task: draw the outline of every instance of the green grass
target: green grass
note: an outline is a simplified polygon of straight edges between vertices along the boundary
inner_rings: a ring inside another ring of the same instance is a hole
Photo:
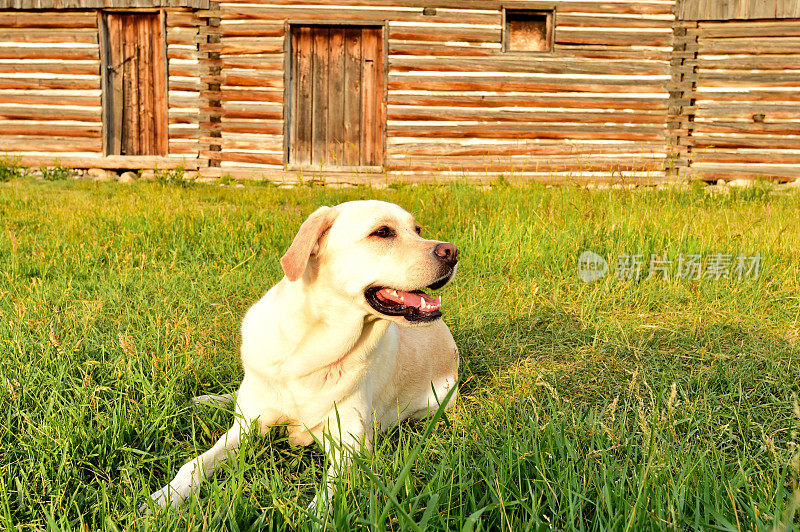
[[[418,421],[378,437],[373,454],[364,455],[342,479],[332,520],[337,529],[406,529],[447,530],[615,529],[798,529],[800,435],[798,340],[800,336],[800,197],[758,187],[715,196],[697,187],[686,191],[587,191],[583,189],[499,186],[487,191],[464,186],[363,189],[185,186],[15,180],[0,188],[0,529],[195,529],[304,529],[314,524],[305,509],[319,487],[326,463],[318,449],[290,447],[281,431],[249,438],[239,458],[224,467],[186,508],[142,518],[135,510],[189,458],[208,448],[231,423],[231,414],[221,410],[190,411],[186,403],[192,395],[234,390],[243,374],[237,356],[239,322],[246,309],[281,276],[278,260],[304,217],[318,206],[361,197],[394,201],[415,213],[429,235],[456,242],[463,256],[456,281],[443,291],[445,317],[462,351],[462,395],[456,407],[434,426]],[[762,272],[756,281],[619,281],[612,275],[589,285],[578,280],[576,258],[586,248],[612,259],[623,253],[762,253]],[[397,508],[386,494],[397,484]]]

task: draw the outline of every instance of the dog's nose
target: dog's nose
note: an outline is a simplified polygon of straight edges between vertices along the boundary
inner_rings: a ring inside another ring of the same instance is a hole
[[[434,254],[448,264],[452,266],[456,264],[458,260],[458,252],[457,247],[450,243],[438,243],[434,248]]]

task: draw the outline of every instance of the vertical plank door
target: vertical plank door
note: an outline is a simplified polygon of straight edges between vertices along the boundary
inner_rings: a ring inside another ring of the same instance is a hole
[[[290,104],[287,113],[289,122],[288,151],[289,163],[296,166],[328,167],[382,166],[384,157],[385,113],[385,95],[383,31],[381,27],[336,26],[326,25],[295,26],[291,30]]]
[[[168,145],[166,65],[165,42],[161,17],[158,13],[104,13],[104,38],[105,54],[104,117],[106,148],[106,155],[167,155]]]

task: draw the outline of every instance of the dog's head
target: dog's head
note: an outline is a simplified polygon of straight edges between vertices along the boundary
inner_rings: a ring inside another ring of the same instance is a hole
[[[424,289],[438,289],[448,283],[455,274],[459,252],[453,244],[422,238],[421,229],[411,214],[394,204],[372,200],[347,202],[334,207],[322,207],[313,213],[302,225],[291,246],[280,261],[288,281],[313,284],[316,292],[326,299],[330,297],[373,315],[405,325],[420,324],[435,320],[441,316],[441,300],[424,293]]]

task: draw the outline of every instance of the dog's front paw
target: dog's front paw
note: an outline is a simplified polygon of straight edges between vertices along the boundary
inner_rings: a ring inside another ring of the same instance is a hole
[[[315,495],[308,507],[308,512],[314,515],[319,515],[318,510],[322,510],[324,508],[327,512],[328,515],[333,515],[333,507],[332,498],[327,492],[323,492],[322,497],[320,497],[320,494]]]
[[[153,504],[145,503],[139,509],[141,513],[150,514],[153,507],[160,508],[164,508],[170,506],[176,507],[182,505],[189,493],[189,488],[185,486],[175,486],[173,482],[152,493],[150,496]]]

